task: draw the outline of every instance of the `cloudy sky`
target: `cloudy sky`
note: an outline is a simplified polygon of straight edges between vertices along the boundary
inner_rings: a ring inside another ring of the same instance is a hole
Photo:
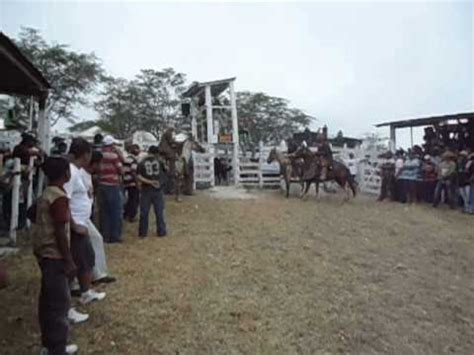
[[[15,38],[22,25],[40,29],[47,40],[68,44],[76,50],[97,53],[107,71],[116,76],[130,78],[143,68],[157,68],[172,67],[187,74],[190,80],[204,81],[233,76],[237,77],[237,90],[261,91],[289,99],[293,105],[318,118],[321,124],[327,123],[332,132],[342,129],[346,134],[359,135],[372,130],[374,123],[395,119],[472,110],[474,105],[473,38],[473,4],[469,2],[324,2],[225,3],[112,2],[16,1],[0,0],[0,30]]]

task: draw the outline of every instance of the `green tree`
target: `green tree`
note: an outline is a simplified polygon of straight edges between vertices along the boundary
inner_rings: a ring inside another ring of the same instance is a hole
[[[59,120],[64,119],[71,123],[77,122],[77,118],[74,114],[74,109],[79,106],[89,104],[91,95],[102,77],[103,70],[97,57],[92,53],[88,54],[75,51],[65,44],[47,43],[43,38],[38,30],[30,28],[22,28],[16,43],[20,49],[42,73],[52,86],[47,105],[48,113],[52,125],[56,124]],[[20,117],[24,120],[28,117],[29,107],[27,99],[21,99],[17,101],[20,108]]]
[[[265,143],[275,144],[290,137],[294,132],[309,125],[313,118],[305,114],[299,109],[289,107],[289,103],[286,99],[270,96],[264,93],[237,92],[237,107],[239,118],[239,123],[240,129],[244,129],[248,131],[254,144],[261,140]]]
[[[149,69],[143,70],[132,80],[109,78],[105,79],[103,87],[94,106],[100,117],[98,120],[82,122],[72,127],[72,131],[83,130],[96,125],[122,139],[129,138],[136,130],[145,130],[159,137],[160,133],[169,125],[181,126],[183,122],[180,112],[180,96],[185,88],[185,74],[177,73],[174,69],[168,68],[161,71]]]

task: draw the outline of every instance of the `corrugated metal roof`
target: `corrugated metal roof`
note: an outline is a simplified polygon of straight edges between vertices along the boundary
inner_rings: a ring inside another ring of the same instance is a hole
[[[400,120],[382,123],[374,125],[377,127],[390,126],[396,128],[412,127],[432,125],[438,123],[447,122],[445,121],[454,120],[465,119],[470,120],[474,119],[474,112],[464,112],[466,113],[461,113],[445,115],[435,116],[420,118],[416,118]]]
[[[204,96],[205,87],[209,85],[211,86],[211,92],[212,96],[219,96],[222,92],[226,90],[230,82],[235,81],[235,77],[230,78],[219,80],[204,82],[201,83],[197,82],[193,83],[182,95],[183,98],[189,98],[197,96]]]

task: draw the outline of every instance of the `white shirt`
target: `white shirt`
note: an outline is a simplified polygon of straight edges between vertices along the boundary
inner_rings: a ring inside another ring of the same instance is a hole
[[[398,175],[399,171],[400,171],[404,164],[404,162],[402,158],[398,158],[395,162],[395,175]]]
[[[92,210],[92,200],[88,194],[88,188],[87,188],[83,178],[83,173],[80,173],[82,169],[78,169],[75,165],[71,163],[70,166],[71,174],[71,178],[69,182],[63,186],[70,201],[70,208],[72,217],[75,223],[83,225],[86,225],[90,219]]]
[[[345,163],[349,170],[351,175],[357,175],[357,168],[358,160],[356,159],[350,159],[350,158],[345,160]]]

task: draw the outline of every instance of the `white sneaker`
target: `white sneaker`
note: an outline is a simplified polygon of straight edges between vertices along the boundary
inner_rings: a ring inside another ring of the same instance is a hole
[[[75,308],[70,308],[68,312],[68,319],[72,324],[76,324],[84,322],[87,320],[88,320],[89,316],[88,314],[78,312]]]
[[[75,344],[70,344],[66,346],[66,354],[74,354],[78,352],[78,346]]]
[[[98,292],[92,289],[89,289],[89,290],[83,293],[82,294],[79,301],[82,305],[85,305],[92,302],[98,300],[96,301],[102,300],[105,298],[106,294],[105,292]]]
[[[70,344],[66,346],[65,353],[68,354],[74,354],[78,352],[78,346],[75,344]],[[48,355],[49,353],[48,349],[44,347],[42,347],[40,351],[40,355]]]

